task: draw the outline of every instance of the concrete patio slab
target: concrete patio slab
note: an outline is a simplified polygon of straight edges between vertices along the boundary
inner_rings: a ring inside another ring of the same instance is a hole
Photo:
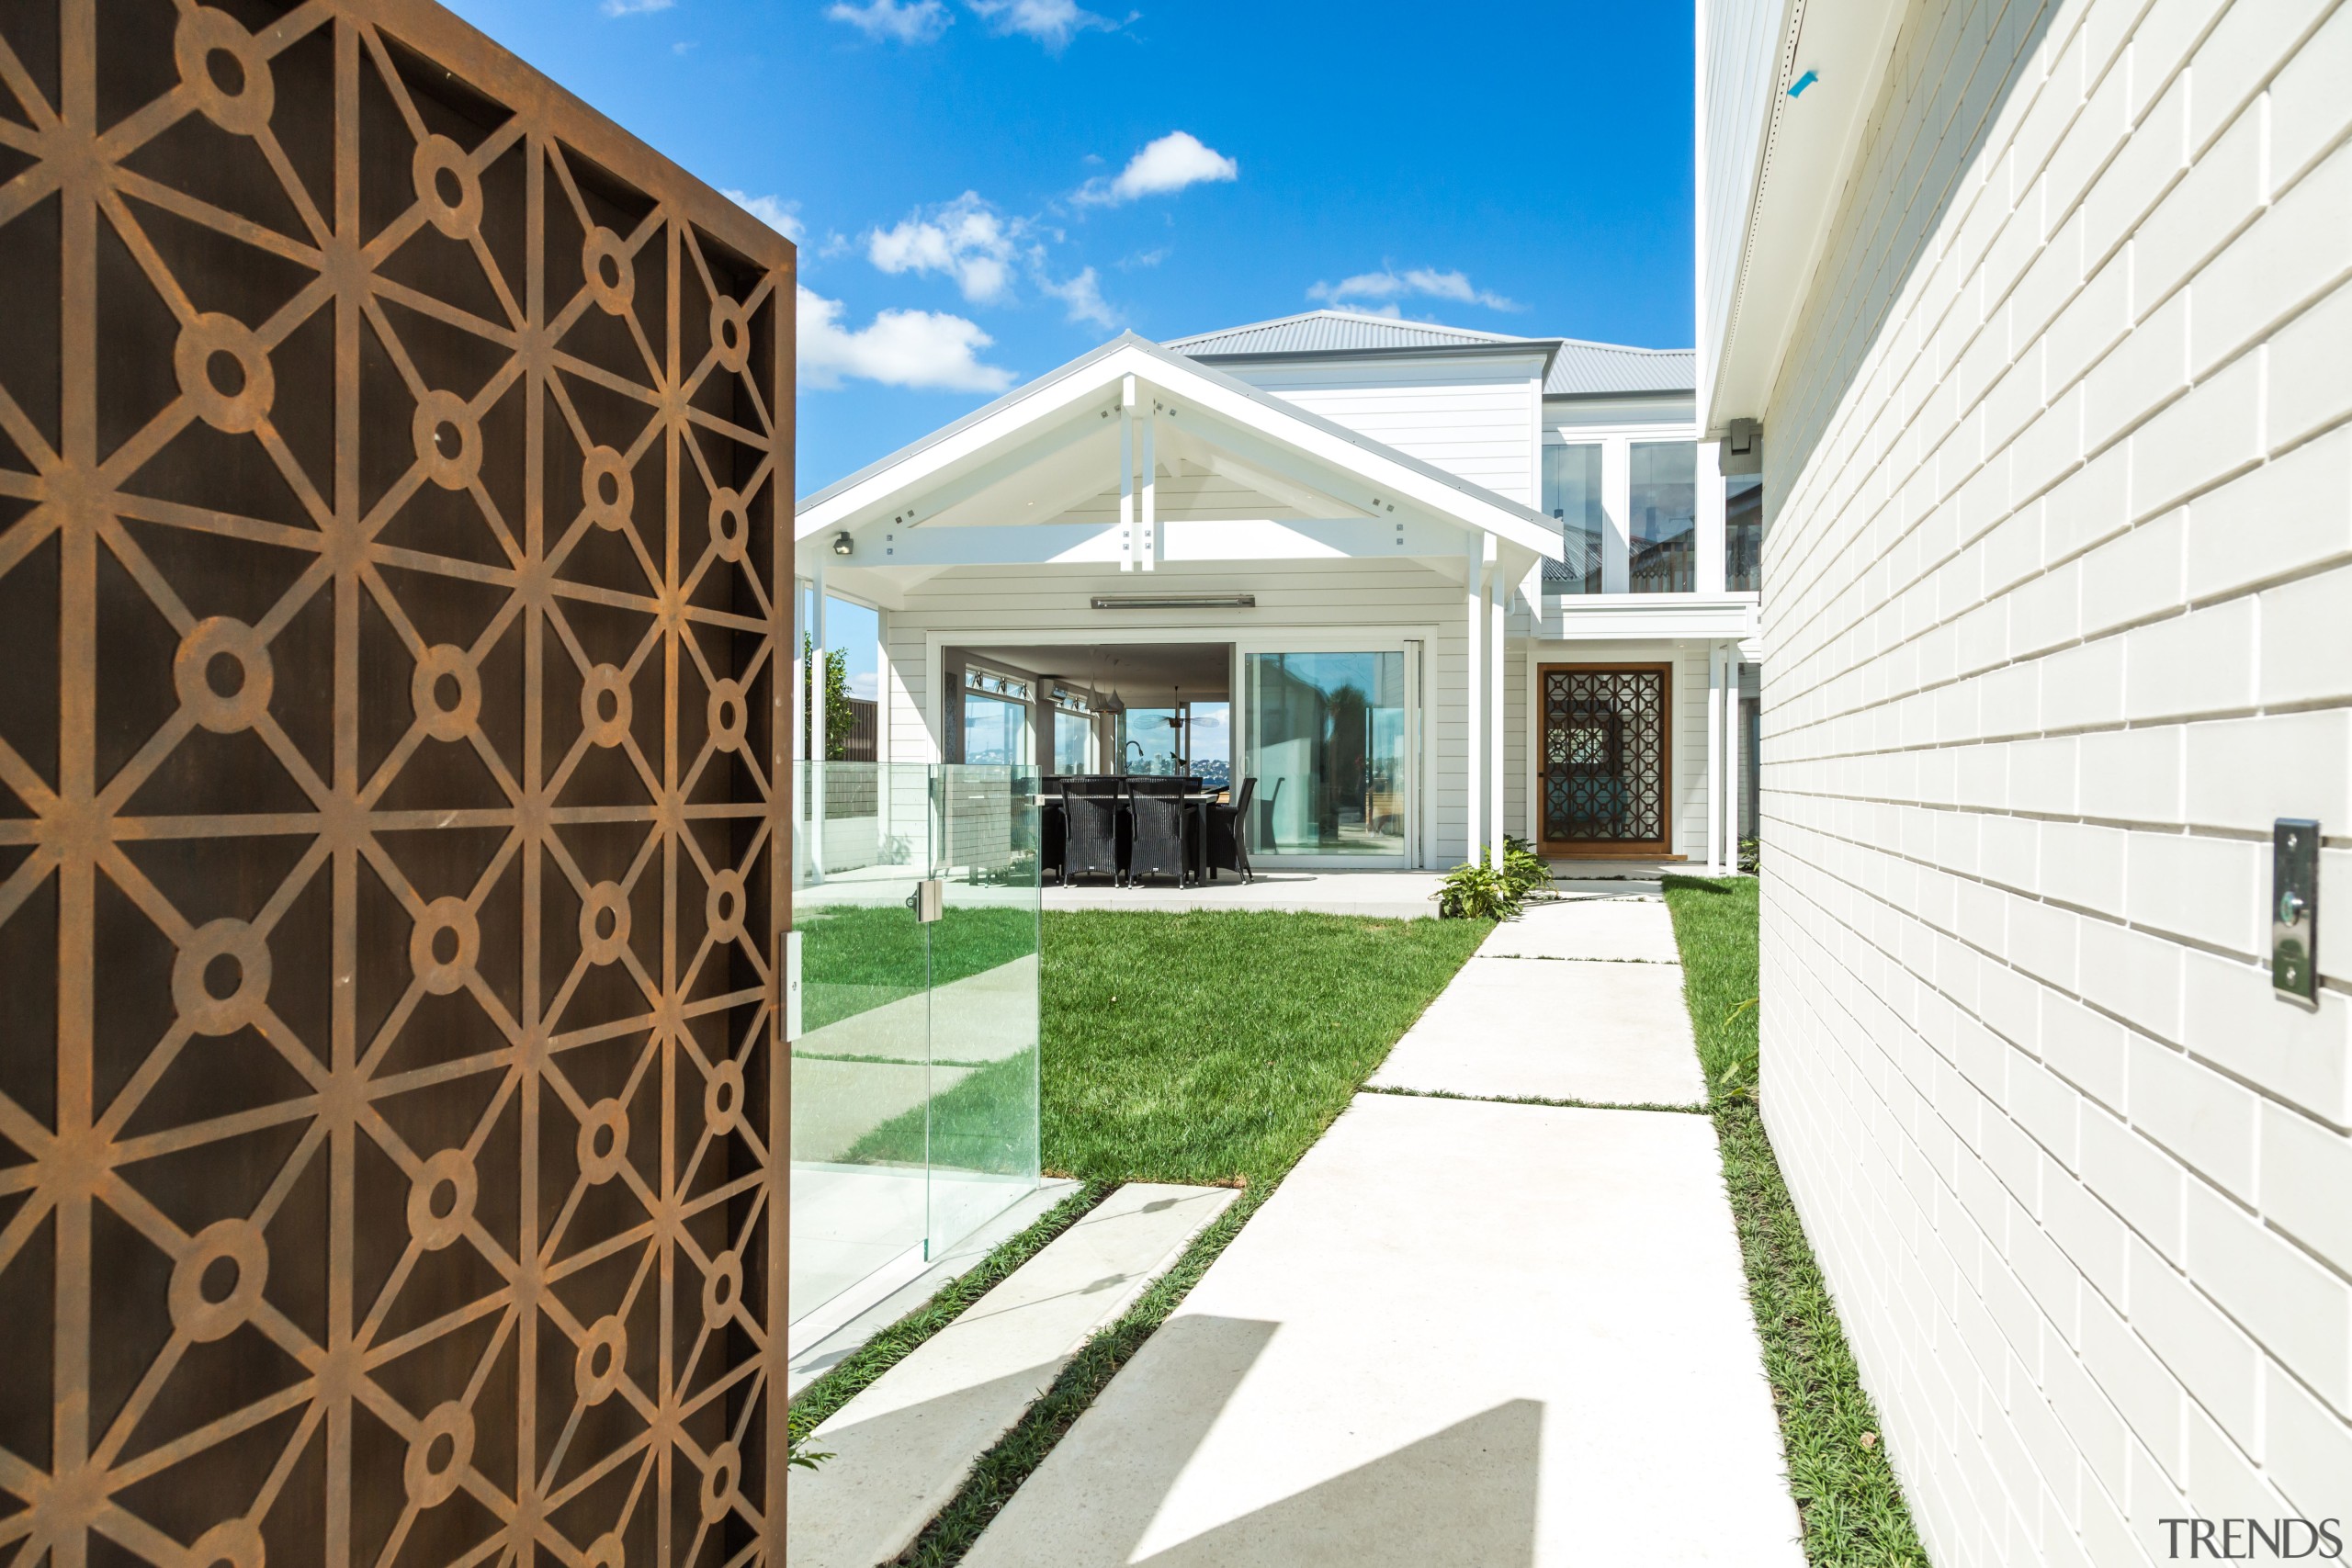
[[[1367,1087],[1494,1098],[1520,1097],[1624,1105],[1702,1105],[1707,1095],[1681,991],[1683,974],[1679,964],[1562,962],[1480,956],[1470,959],[1388,1055]]]
[[[1233,1190],[1136,1183],[1122,1188],[816,1429],[812,1445],[835,1456],[816,1470],[790,1472],[786,1557],[797,1568],[868,1568],[899,1554],[956,1492],[975,1461],[1013,1424],[1093,1332],[1116,1319],[1153,1279],[1173,1264],[1194,1236],[1238,1195]]]
[[[1710,1122],[1682,1113],[1556,1109],[1371,1095],[1360,1097],[1001,1512],[965,1561],[968,1568],[1489,1568],[1638,1563],[1646,1568],[1799,1568],[1804,1561]]]
[[[1611,960],[1677,964],[1680,962],[1669,914],[1663,901],[1627,897],[1529,905],[1519,919],[1500,923],[1477,950],[1480,957],[1517,957],[1555,960]]]

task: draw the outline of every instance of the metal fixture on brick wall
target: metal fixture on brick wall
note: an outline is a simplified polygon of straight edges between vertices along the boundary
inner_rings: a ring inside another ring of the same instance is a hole
[[[2316,965],[2318,949],[2320,824],[2316,820],[2279,818],[2274,824],[2271,927],[2271,967],[2275,993],[2283,998],[2316,1007],[2319,979]]]
[[[11,312],[0,343],[0,1554],[27,1562],[749,1562],[772,1540],[782,1492],[786,1086],[774,1062],[772,946],[790,865],[775,686],[790,614],[775,544],[791,497],[793,257],[787,243],[426,0],[248,0],[100,8],[88,0],[14,0],[0,8],[0,262]]]

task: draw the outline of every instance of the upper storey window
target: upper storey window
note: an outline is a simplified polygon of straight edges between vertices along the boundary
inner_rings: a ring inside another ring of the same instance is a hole
[[[1696,587],[1696,446],[1690,442],[1637,443],[1631,446],[1628,523],[1628,589],[1635,592],[1690,592]]]
[[[1543,473],[1544,510],[1562,526],[1565,559],[1559,562],[1545,561],[1544,577],[1548,591],[1562,593],[1596,593],[1602,591],[1605,514],[1603,497],[1603,448],[1598,444],[1544,446]]]
[[[1759,592],[1761,584],[1761,552],[1764,530],[1762,479],[1758,475],[1737,475],[1725,479],[1725,587],[1734,592]]]

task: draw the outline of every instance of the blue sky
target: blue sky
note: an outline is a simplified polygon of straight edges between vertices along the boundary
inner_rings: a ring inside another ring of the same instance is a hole
[[[1496,331],[1679,347],[1690,343],[1690,8],[1687,3],[1363,4],[1145,0],[1146,9],[1068,0],[453,0],[458,12],[702,178],[747,200],[801,237],[802,374],[797,491],[807,494],[1128,327],[1156,340],[1335,303]]]

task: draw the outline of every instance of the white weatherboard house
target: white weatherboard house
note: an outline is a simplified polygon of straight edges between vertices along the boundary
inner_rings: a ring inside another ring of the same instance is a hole
[[[1770,516],[1763,720],[1762,1111],[1934,1562],[1940,1565],[2335,1559],[2352,1512],[2352,6],[2308,0],[1703,0],[1699,8],[1699,389],[1710,431],[1758,423]]]
[[[1256,784],[1251,852],[1256,864],[1442,869],[1520,835],[1555,858],[1728,864],[1741,832],[1743,678],[1752,691],[1761,501],[1757,478],[1725,479],[1695,425],[1691,354],[1496,334],[1329,310],[1158,344],[1125,334],[799,503],[797,560],[805,592],[872,605],[882,627],[880,761],[1030,763],[1049,773],[1185,770]]]

